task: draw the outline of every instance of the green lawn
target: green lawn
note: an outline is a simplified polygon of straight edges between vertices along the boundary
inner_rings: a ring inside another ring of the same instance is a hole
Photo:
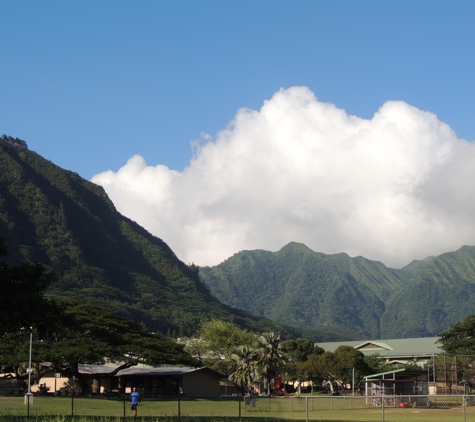
[[[183,399],[143,400],[138,409],[139,420],[181,422],[217,422],[230,421],[256,422],[302,420],[307,419],[307,399],[295,397],[289,398],[269,398],[259,397],[253,402],[249,399],[240,402],[235,398],[205,399]],[[74,422],[115,422],[123,421],[124,411],[127,418],[132,418],[133,414],[128,403],[119,398],[114,399],[81,397],[56,397],[34,396],[34,401],[29,410],[29,422],[67,422],[74,415]],[[475,406],[469,406],[463,409],[461,397],[431,397],[431,407],[424,406],[422,400],[416,407],[401,408],[387,405],[384,409],[384,422],[475,422]],[[383,421],[383,408],[373,406],[372,400],[364,397],[326,397],[308,398],[308,420],[318,422],[326,421],[371,422]],[[0,397],[0,422],[26,422],[27,409],[23,397]]]

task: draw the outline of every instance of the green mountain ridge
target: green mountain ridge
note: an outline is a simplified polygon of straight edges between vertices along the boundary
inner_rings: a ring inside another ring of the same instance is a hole
[[[103,188],[83,179],[73,172],[62,169],[27,148],[25,141],[4,136],[0,140],[0,237],[4,238],[10,254],[7,265],[18,265],[24,260],[41,263],[61,273],[61,281],[50,288],[48,295],[76,298],[105,306],[118,314],[146,324],[151,331],[182,331],[185,335],[195,331],[202,321],[214,318],[226,320],[255,331],[282,331],[285,337],[307,336],[317,341],[435,336],[472,313],[475,294],[475,246],[465,246],[455,251],[413,262],[401,269],[392,269],[379,262],[359,257],[352,258],[344,253],[329,255],[312,251],[303,244],[292,242],[276,252],[260,250],[239,252],[215,267],[188,266],[179,260],[167,244],[131,220],[118,213]]]
[[[214,295],[224,303],[247,311],[255,315],[269,318],[305,330],[318,329],[354,339],[422,337],[436,335],[473,312],[472,300],[475,296],[475,247],[464,246],[457,251],[413,262],[401,269],[387,268],[384,264],[361,257],[351,258],[345,253],[328,255],[312,251],[304,245],[292,242],[276,252],[258,251],[241,251],[215,267],[204,267],[200,269],[200,277]]]
[[[387,303],[387,312],[382,316],[381,324],[387,338],[396,335],[406,337],[422,337],[434,335],[446,330],[469,315],[474,313],[475,285],[475,246],[464,246],[456,251],[445,253],[432,259],[413,276],[405,289],[394,293]]]
[[[300,331],[263,318],[254,317],[244,311],[224,305],[211,295],[198,277],[197,267],[185,265],[162,240],[152,235],[136,223],[118,213],[102,187],[85,180],[75,173],[62,169],[27,148],[25,141],[4,136],[0,138],[0,237],[4,238],[9,254],[6,260],[8,265],[17,265],[24,261],[39,262],[60,273],[61,281],[53,285],[47,292],[52,296],[71,297],[107,307],[118,314],[146,324],[149,330],[165,333],[169,330],[188,334],[196,331],[201,322],[213,318],[229,321],[254,331],[281,331],[287,337],[299,337]]]
[[[215,267],[204,267],[200,269],[200,276],[212,293],[221,301],[231,306],[244,309],[253,314],[305,329],[319,329],[329,332],[335,332],[346,337],[361,336],[379,337],[379,320],[384,312],[384,304],[396,288],[404,285],[405,281],[396,271],[386,268],[382,263],[367,260],[361,257],[351,258],[346,254],[327,255],[312,251],[304,245],[292,242],[277,252],[255,251],[242,251]]]
[[[408,280],[424,269],[437,257],[433,256],[429,256],[422,260],[414,260],[410,263],[401,269],[399,270]]]

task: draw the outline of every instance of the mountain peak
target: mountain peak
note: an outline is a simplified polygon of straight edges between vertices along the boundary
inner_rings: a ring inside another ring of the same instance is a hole
[[[3,222],[0,226],[0,237],[4,238],[10,255],[7,259],[8,264],[17,264],[23,261],[39,262],[60,273],[60,281],[52,286],[47,294],[54,296],[70,297],[104,306],[123,316],[145,323],[150,331],[183,330],[184,335],[192,334],[203,321],[211,318],[232,321],[242,327],[262,332],[264,327],[284,332],[287,328],[270,321],[262,321],[242,311],[229,308],[212,297],[199,278],[197,271],[181,262],[164,241],[152,235],[139,225],[119,213],[101,187],[82,178],[77,174],[59,167],[32,151],[28,150],[24,141],[4,135],[0,139],[0,217]]]
[[[0,141],[11,145],[16,147],[24,149],[28,149],[27,143],[25,141],[18,138],[14,138],[10,136],[3,134],[4,135],[0,136]]]

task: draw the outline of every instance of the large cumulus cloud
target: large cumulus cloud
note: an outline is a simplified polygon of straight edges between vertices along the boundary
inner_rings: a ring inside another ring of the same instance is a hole
[[[133,156],[118,172],[106,171],[91,179],[104,187],[119,211],[167,242],[182,260],[202,265],[214,265],[242,249],[278,250],[290,241],[302,242],[315,251],[327,253],[345,252],[353,256],[361,255],[395,267],[403,266],[412,260],[456,249],[464,244],[475,244],[475,225],[471,224],[475,211],[475,147],[473,143],[458,139],[454,131],[434,115],[399,101],[387,101],[370,120],[350,115],[332,104],[319,101],[306,86],[280,90],[258,110],[240,109],[230,124],[211,141],[206,135],[195,147],[194,158],[183,172],[174,171],[163,165],[149,166],[141,156]]]

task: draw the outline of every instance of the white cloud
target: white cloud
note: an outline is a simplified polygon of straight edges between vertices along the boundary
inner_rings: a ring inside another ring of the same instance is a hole
[[[109,171],[94,176],[92,181],[103,186],[120,212],[142,225],[152,233],[166,241],[182,261],[205,265],[215,265],[240,250],[249,249],[277,250],[291,241],[302,242],[315,251],[327,253],[345,252],[353,256],[361,255],[394,267],[403,266],[412,260],[456,249],[465,244],[475,244],[475,225],[471,224],[475,213],[475,144],[457,138],[453,130],[431,113],[422,111],[401,101],[386,102],[369,121],[349,114],[332,104],[319,102],[307,87],[294,87],[280,90],[258,110],[241,109],[226,129],[219,133],[215,141],[202,134],[204,144],[194,143],[195,156],[183,172],[176,172],[163,165],[148,166],[142,157],[134,156],[116,173]]]

